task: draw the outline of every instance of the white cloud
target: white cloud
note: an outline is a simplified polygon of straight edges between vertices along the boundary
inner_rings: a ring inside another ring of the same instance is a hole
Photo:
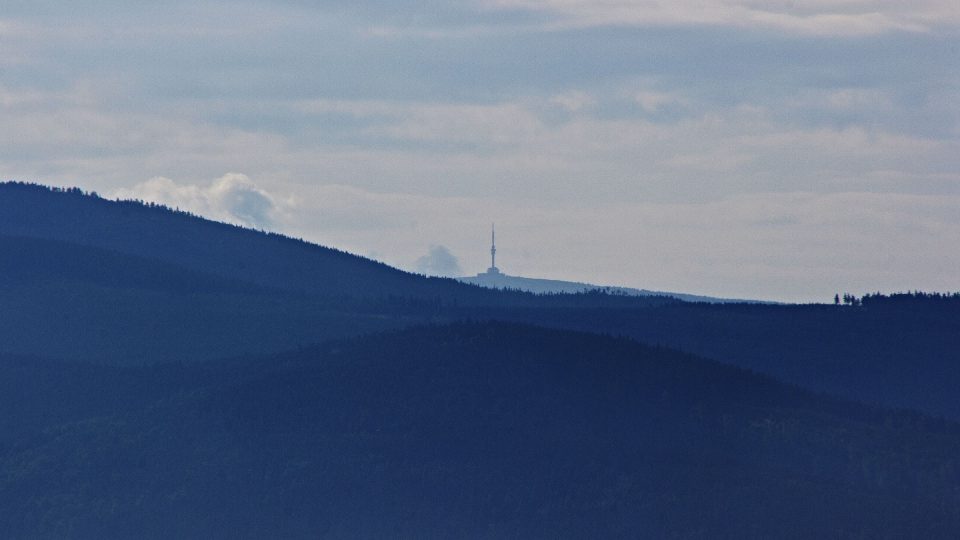
[[[924,32],[943,27],[955,27],[960,25],[960,11],[955,2],[947,0],[921,0],[910,2],[894,0],[808,0],[804,1],[748,0],[683,0],[661,1],[637,0],[483,0],[482,5],[489,9],[531,10],[553,13],[560,17],[559,22],[553,23],[555,27],[704,25],[767,28],[808,35],[869,35],[892,31]]]
[[[60,184],[77,183],[105,194],[129,184],[131,178],[165,177],[199,187],[229,170],[240,170],[272,192],[299,194],[321,185],[331,197],[350,198],[350,189],[449,197],[486,197],[498,192],[500,197],[536,202],[589,204],[646,200],[710,200],[753,191],[892,191],[922,193],[956,193],[960,140],[925,137],[874,125],[793,125],[781,117],[790,108],[825,111],[867,109],[875,99],[883,112],[892,105],[868,90],[839,90],[835,92],[798,92],[797,98],[767,106],[736,106],[712,109],[671,122],[650,122],[643,117],[597,115],[588,110],[557,122],[542,115],[553,105],[553,97],[533,98],[490,104],[443,104],[370,100],[312,100],[292,107],[306,115],[335,111],[338,116],[363,120],[354,128],[360,143],[333,142],[191,122],[185,117],[112,112],[84,104],[88,98],[79,90],[68,96],[42,96],[40,101],[27,101],[27,93],[0,93],[5,105],[0,111],[0,171],[4,177]],[[379,223],[383,219],[365,212],[353,221]],[[324,215],[343,214],[336,207]]]
[[[441,245],[434,245],[429,248],[428,253],[418,258],[415,263],[414,266],[418,272],[430,276],[457,277],[461,275],[461,270],[458,258],[451,253],[449,249]]]
[[[274,197],[257,187],[247,176],[237,173],[229,173],[217,179],[207,186],[181,185],[168,178],[156,177],[129,188],[116,189],[108,195],[120,199],[134,199],[158,203],[188,211],[214,219],[259,228],[272,228],[278,209]]]

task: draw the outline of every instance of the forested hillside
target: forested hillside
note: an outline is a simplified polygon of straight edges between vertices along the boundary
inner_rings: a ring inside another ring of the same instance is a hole
[[[303,295],[205,273],[138,256],[43,239],[0,236],[0,325],[5,330],[0,352],[120,365],[202,360],[242,354],[274,352],[327,339],[400,326],[411,321],[403,313],[391,318],[350,298]]]
[[[771,375],[794,384],[848,398],[898,408],[909,408],[960,420],[960,395],[955,390],[960,384],[960,301],[948,298],[900,295],[892,298],[871,296],[858,306],[810,305],[700,304],[683,303],[636,309],[615,309],[601,308],[563,311],[542,309],[482,310],[488,317],[628,336],[646,343],[664,345]],[[464,317],[467,310],[455,310]]]
[[[276,234],[216,222],[165,207],[133,201],[111,201],[75,189],[61,190],[30,184],[0,182],[0,235],[44,239],[132,255],[170,265],[274,290],[327,297],[427,299],[436,302],[475,305],[544,305],[544,300],[527,293],[499,292],[445,278],[432,278],[409,273],[363,257]],[[603,305],[646,305],[674,300],[662,298],[607,297],[602,295],[554,295],[552,303],[596,305],[590,299],[603,298]]]
[[[0,232],[7,235],[52,239],[146,257],[257,284],[318,293],[386,294],[399,288],[416,288],[418,292],[425,292],[436,285],[376,262],[337,250],[313,245],[281,236],[214,222],[182,212],[137,202],[114,202],[75,190],[60,191],[30,184],[0,183]]]
[[[22,184],[0,184],[0,536],[12,538],[474,537],[509,538],[605,537],[752,538],[954,538],[960,530],[960,425],[916,412],[867,407],[849,399],[959,419],[960,303],[955,295],[871,295],[844,305],[712,305],[608,294],[544,295],[492,290],[410,274],[349,254],[276,235],[212,222],[171,209]]]
[[[203,360],[246,354],[278,352],[335,338],[424,323],[495,319],[629,336],[646,343],[661,344],[771,375],[784,381],[860,401],[960,419],[960,318],[960,304],[956,299],[919,295],[869,296],[853,305],[708,305],[655,297],[630,297],[606,294],[544,295],[492,290],[406,273],[354,255],[284,237],[218,223],[157,206],[110,201],[73,190],[56,190],[34,185],[9,183],[0,185],[0,322],[7,331],[0,352],[124,365]]]
[[[265,357],[205,364],[126,368],[67,365],[17,358],[0,358],[0,404],[18,414],[5,419],[0,475],[0,527],[6,537],[63,538],[450,537],[542,538],[589,537],[809,538],[813,537],[948,538],[960,529],[960,428],[916,415],[875,410],[806,392],[763,377],[665,349],[645,347],[628,340],[497,323],[474,323],[406,330]]]

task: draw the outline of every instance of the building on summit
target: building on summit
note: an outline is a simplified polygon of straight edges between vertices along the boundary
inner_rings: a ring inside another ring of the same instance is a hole
[[[486,271],[472,276],[457,278],[459,281],[489,288],[524,291],[539,294],[556,294],[561,293],[574,294],[592,291],[601,291],[610,294],[633,296],[666,296],[685,301],[714,303],[737,302],[756,302],[751,300],[726,299],[679,293],[654,291],[616,286],[603,286],[586,283],[516,276],[505,274],[496,266],[496,257],[495,226],[491,224],[491,245],[490,249],[491,265]]]

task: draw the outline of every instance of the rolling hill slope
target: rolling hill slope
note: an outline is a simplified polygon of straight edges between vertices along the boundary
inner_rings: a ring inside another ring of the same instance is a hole
[[[630,297],[597,293],[546,296],[493,290],[410,274],[362,258],[284,237],[216,223],[162,208],[110,201],[72,191],[55,191],[40,186],[0,183],[0,322],[6,330],[0,352],[119,364],[200,360],[253,353],[277,352],[330,339],[419,324],[471,320],[504,320],[578,330],[625,335],[646,343],[661,344],[760,372],[812,389],[888,407],[909,408],[960,420],[960,398],[954,389],[960,385],[960,301],[923,299],[908,302],[876,300],[862,306],[699,304],[654,297]]]
[[[74,366],[64,373],[42,363],[0,359],[1,385],[28,387],[35,399],[19,406],[22,417],[35,419],[32,430],[20,425],[10,431],[30,434],[8,442],[0,457],[0,529],[8,537],[104,538],[409,537],[581,538],[586,537],[766,538],[855,537],[888,538],[948,538],[960,531],[959,427],[914,415],[889,413],[807,393],[763,377],[667,350],[647,347],[622,339],[497,323],[474,323],[412,329],[261,358],[205,365],[127,368]],[[48,398],[62,390],[66,376],[79,391],[68,393],[69,410]],[[147,392],[134,391],[152,379]]]
[[[960,419],[960,298],[916,295],[866,298],[862,306],[712,305],[594,293],[544,296],[491,290],[410,274],[358,257],[283,237],[212,222],[166,209],[19,184],[0,187],[0,453],[0,536],[14,538],[450,537],[535,538],[573,537],[788,538],[830,537],[953,538],[960,532],[960,426],[950,421],[860,405],[807,390]]]
[[[30,184],[0,183],[0,234],[49,239],[139,256],[254,284],[300,292],[325,294],[380,295],[407,289],[411,294],[439,294],[451,288],[469,290],[464,286],[421,278],[358,256],[280,236],[215,222],[168,209],[131,202],[110,201],[76,191],[58,191]]]
[[[246,354],[279,351],[328,339],[401,326],[423,318],[403,316],[385,317],[382,312],[343,299],[297,294],[192,270],[161,261],[57,241],[0,235],[0,312],[0,326],[3,330],[0,352],[122,365],[148,364],[156,362],[191,361]]]

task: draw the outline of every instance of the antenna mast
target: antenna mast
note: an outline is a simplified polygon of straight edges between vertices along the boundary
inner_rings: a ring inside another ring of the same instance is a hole
[[[491,224],[491,269],[494,270],[496,269],[495,258],[496,253],[495,240],[495,224]]]

